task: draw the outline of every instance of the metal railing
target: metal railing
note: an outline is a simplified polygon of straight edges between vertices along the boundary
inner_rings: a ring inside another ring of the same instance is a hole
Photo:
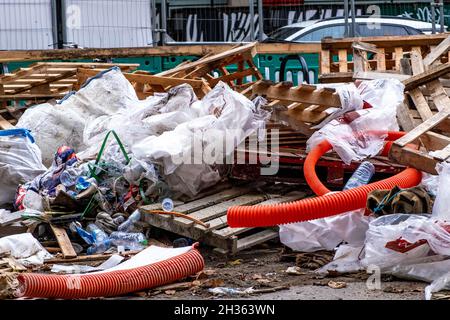
[[[167,44],[212,43],[232,43],[263,40],[274,31],[284,26],[327,18],[348,16],[347,35],[355,32],[351,22],[351,16],[369,15],[390,15],[408,17],[429,22],[433,25],[433,32],[441,32],[444,26],[450,24],[450,3],[443,4],[443,0],[399,1],[366,1],[346,0],[342,1],[300,0],[116,0],[0,0],[0,50],[20,50],[74,47],[102,48],[109,47],[142,47]]]

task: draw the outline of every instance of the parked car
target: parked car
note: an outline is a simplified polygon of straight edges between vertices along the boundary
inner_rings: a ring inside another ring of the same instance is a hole
[[[265,41],[269,42],[320,42],[323,37],[341,38],[345,37],[345,19],[341,17],[322,20],[314,20],[296,23],[283,27],[273,32]],[[430,23],[408,18],[396,17],[383,17],[379,18],[367,17],[358,17],[355,19],[356,25],[355,31],[357,37],[390,36],[429,34],[432,32],[432,24]],[[351,26],[351,18],[349,18],[349,29]],[[379,24],[378,28],[373,24]],[[437,30],[440,26],[436,25]]]

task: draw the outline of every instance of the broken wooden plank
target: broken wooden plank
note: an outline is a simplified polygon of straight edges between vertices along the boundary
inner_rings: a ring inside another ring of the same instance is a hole
[[[450,48],[450,37],[448,37],[439,43],[437,47],[433,48],[429,54],[423,59],[423,64],[427,67],[431,65],[442,56],[448,52]]]
[[[437,79],[442,76],[450,72],[450,63],[446,63],[444,64],[430,67],[429,69],[422,73],[413,76],[407,79],[403,80],[403,84],[405,85],[405,91],[419,86],[425,84],[430,81]]]
[[[77,257],[77,255],[74,249],[65,229],[51,224],[50,226],[52,230],[61,249],[63,256],[68,259]]]

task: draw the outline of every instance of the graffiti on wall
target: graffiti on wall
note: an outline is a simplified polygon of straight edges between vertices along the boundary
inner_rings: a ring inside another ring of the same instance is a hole
[[[430,7],[419,7],[414,10],[407,10],[402,13],[401,16],[416,19],[427,22],[432,22],[432,11]],[[439,24],[441,20],[441,15],[439,10],[435,10],[435,15],[436,23]],[[447,8],[444,8],[444,14],[443,16],[445,24],[448,24],[450,21],[450,16],[449,14],[445,14],[445,12]]]
[[[251,40],[252,20],[247,8],[235,8],[224,11],[216,9],[193,9],[181,9],[171,10],[170,17],[168,23],[168,35],[175,41],[186,41],[190,42],[201,41],[224,41],[228,42],[247,41]],[[273,8],[265,10],[264,15],[264,31],[267,34],[283,26],[304,21],[323,19],[339,16],[343,16],[345,10],[341,6],[301,9],[295,8]],[[259,31],[258,14],[255,13],[253,22],[256,39]],[[366,8],[362,7],[357,7],[357,15],[364,14]]]
[[[248,7],[222,8],[171,8],[169,16],[168,34],[175,41],[225,41],[229,42],[246,41],[251,40],[251,18]],[[310,6],[264,7],[264,32],[268,34],[281,27],[300,22],[343,16],[344,10],[342,5],[331,5]],[[419,5],[415,4],[401,5],[386,4],[380,6],[380,13],[386,15],[408,17],[432,23],[432,12],[429,5]],[[356,16],[373,14],[368,5],[360,5],[356,7]],[[446,6],[444,17],[445,24],[450,24],[450,6]],[[254,25],[256,39],[259,29],[257,9],[255,10]],[[436,23],[439,24],[440,14],[436,8]]]

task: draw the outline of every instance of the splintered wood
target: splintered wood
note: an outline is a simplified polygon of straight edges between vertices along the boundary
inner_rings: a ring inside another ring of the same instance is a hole
[[[124,73],[125,76],[133,85],[139,98],[144,99],[152,95],[157,92],[167,92],[169,89],[182,84],[189,84],[199,98],[203,98],[211,89],[221,81],[225,82],[233,89],[237,91],[244,91],[251,87],[254,82],[262,79],[262,76],[252,60],[256,53],[256,44],[252,43],[241,46],[213,55],[208,54],[195,61],[189,62],[184,62],[174,68],[155,75],[151,75],[147,72],[143,71],[137,71],[133,73]],[[95,75],[102,70],[92,68],[88,69],[84,68],[78,68],[78,80],[76,86],[77,89],[89,78]],[[230,71],[233,67],[237,70],[234,72]]]

